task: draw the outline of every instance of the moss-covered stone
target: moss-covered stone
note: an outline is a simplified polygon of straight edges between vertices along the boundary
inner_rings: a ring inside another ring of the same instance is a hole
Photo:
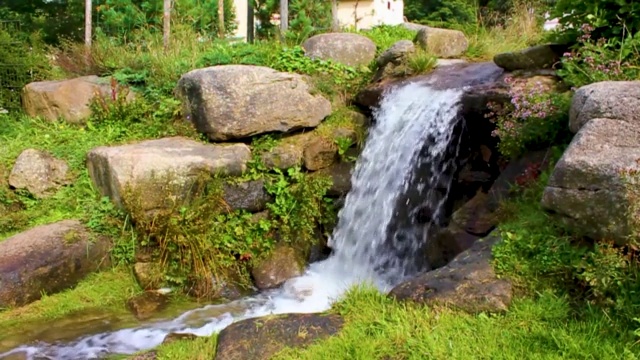
[[[275,354],[287,347],[295,348],[305,347],[320,339],[326,338],[337,333],[343,327],[343,320],[339,315],[313,314],[287,314],[278,316],[249,319],[234,323],[222,331],[218,338],[218,345],[216,353],[216,360],[264,360],[272,358]]]

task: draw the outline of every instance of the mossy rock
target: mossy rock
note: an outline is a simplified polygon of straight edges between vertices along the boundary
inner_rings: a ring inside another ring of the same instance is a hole
[[[287,314],[278,316],[249,319],[237,322],[224,329],[219,336],[215,360],[244,360],[248,359],[257,360],[270,359],[277,353],[287,347],[294,348],[300,348],[305,347],[320,339],[326,338],[337,333],[342,328],[344,321],[339,315],[331,314]]]

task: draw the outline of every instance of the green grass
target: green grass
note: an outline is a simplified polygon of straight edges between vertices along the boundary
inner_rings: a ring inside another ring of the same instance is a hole
[[[565,299],[546,292],[534,299],[517,299],[506,315],[470,315],[453,311],[435,311],[426,307],[398,303],[380,294],[376,290],[363,288],[350,292],[346,298],[336,306],[335,310],[344,315],[347,324],[339,334],[303,350],[287,350],[280,354],[277,359],[400,359],[602,359],[637,359],[637,347],[632,347],[629,338],[612,331],[605,316],[594,311],[588,318],[580,320],[574,318],[569,304]]]
[[[98,309],[104,311],[123,312],[125,300],[141,291],[131,273],[126,268],[116,268],[112,270],[96,273],[89,276],[74,288],[51,296],[45,296],[41,299],[26,306],[13,309],[6,309],[0,313],[0,329],[17,329],[24,325],[34,323],[45,324],[51,321],[79,312]]]

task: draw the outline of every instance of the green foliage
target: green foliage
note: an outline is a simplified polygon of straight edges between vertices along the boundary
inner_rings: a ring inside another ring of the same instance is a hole
[[[56,44],[61,38],[68,38],[76,40],[80,40],[83,34],[84,14],[84,3],[80,1],[61,0],[55,1],[31,0],[4,0],[0,6],[0,19],[5,20],[14,21],[20,24],[20,29],[26,34],[31,34],[40,33],[45,42],[51,44]]]
[[[327,60],[311,59],[304,55],[304,50],[299,46],[291,48],[284,48],[270,66],[276,70],[311,75],[317,90],[331,98],[338,96],[344,99],[358,92],[368,81],[371,75],[371,71],[367,68],[357,69],[335,62]]]
[[[408,29],[401,25],[394,26],[386,25],[379,25],[381,26],[376,26],[369,30],[365,30],[361,31],[361,34],[369,38],[376,44],[378,55],[389,48],[398,41],[403,40],[413,40],[415,37],[417,32]]]
[[[289,31],[285,36],[287,41],[297,44],[316,32],[329,29],[331,24],[331,11],[330,2],[326,1],[302,0],[289,0]],[[271,39],[278,35],[279,31],[276,26],[271,23],[271,19],[275,13],[279,13],[279,0],[252,0],[254,3],[255,15],[259,23],[256,30],[257,38],[266,39]]]
[[[603,81],[635,80],[640,79],[640,31],[633,36],[629,35],[620,39],[616,38],[608,39],[600,38],[596,41],[592,37],[593,26],[582,26],[581,35],[578,39],[578,45],[569,53],[564,54],[561,67],[558,71],[558,75],[562,77],[564,82],[575,87],[580,87],[591,83]]]
[[[293,0],[289,1],[290,17],[289,31],[286,35],[288,40],[296,44],[301,42],[310,36],[316,33],[327,31],[331,28],[332,17],[331,16],[331,5],[330,1],[300,0]]]
[[[307,253],[310,248],[318,239],[318,229],[325,225],[331,225],[334,215],[331,199],[324,197],[332,182],[326,177],[315,176],[311,177],[301,172],[299,168],[290,168],[284,173],[278,169],[274,169],[276,176],[269,176],[265,185],[266,191],[274,197],[274,201],[266,205],[275,222],[274,228],[277,229],[279,240],[295,245]]]
[[[338,154],[342,162],[353,162],[357,159],[355,157],[347,155],[347,151],[354,145],[354,141],[349,137],[339,137],[334,140],[338,148]]]
[[[107,0],[96,7],[97,17],[97,31],[109,36],[124,37],[136,36],[136,31],[141,30],[161,31],[163,19],[163,0],[155,0],[134,1],[129,0]],[[218,0],[173,0],[172,22],[178,23],[192,27],[197,33],[208,34],[215,37],[218,32],[218,17],[217,12]],[[232,1],[225,1],[224,8],[225,31],[229,33],[235,30],[235,13]]]
[[[476,21],[476,1],[472,0],[435,0],[409,0],[405,2],[405,15],[411,21],[422,23],[426,23],[431,21],[457,23],[471,23]]]
[[[3,30],[0,24],[0,108],[15,110],[20,108],[20,97],[21,89],[29,82],[42,80],[50,75],[51,71],[48,60],[45,55],[44,46],[38,34],[33,34],[29,36],[25,36],[25,34],[16,33]]]
[[[640,31],[640,2],[633,0],[594,0],[590,1],[570,0],[557,0],[551,16],[560,18],[560,23],[563,27],[562,33],[571,41],[575,38],[582,26],[586,24],[594,27],[594,36],[596,39],[601,37],[622,39],[629,35],[634,35]]]
[[[497,125],[492,135],[498,137],[500,141],[498,147],[501,154],[508,158],[513,158],[521,155],[528,150],[539,148],[543,148],[562,140],[567,133],[567,116],[570,104],[570,94],[556,94],[546,89],[542,83],[528,84],[526,80],[516,79],[509,77],[504,80],[510,85],[509,95],[511,101],[502,104],[492,103],[487,104],[491,110],[486,116]]]

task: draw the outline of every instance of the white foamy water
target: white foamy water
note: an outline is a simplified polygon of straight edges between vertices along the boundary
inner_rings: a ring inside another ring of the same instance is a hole
[[[189,333],[201,336],[208,336],[218,332],[238,320],[272,314],[320,312],[326,310],[350,288],[357,284],[367,282],[386,292],[400,279],[408,275],[403,267],[402,259],[397,259],[383,246],[388,237],[388,226],[393,217],[398,197],[406,191],[412,174],[413,165],[417,162],[422,145],[429,136],[436,141],[429,151],[430,155],[437,155],[445,151],[452,134],[452,125],[457,113],[461,90],[437,91],[423,85],[408,84],[386,95],[375,114],[375,123],[370,130],[366,144],[352,174],[352,189],[346,198],[344,208],[340,211],[338,224],[329,242],[334,251],[328,259],[311,264],[302,276],[287,281],[281,288],[222,305],[211,305],[187,312],[173,320],[148,324],[140,327],[87,336],[72,342],[56,344],[28,344],[1,355],[0,359],[10,354],[24,353],[29,360],[41,359],[72,360],[101,358],[108,354],[130,354],[159,346],[168,333]],[[388,265],[382,272],[376,271],[381,264]]]

